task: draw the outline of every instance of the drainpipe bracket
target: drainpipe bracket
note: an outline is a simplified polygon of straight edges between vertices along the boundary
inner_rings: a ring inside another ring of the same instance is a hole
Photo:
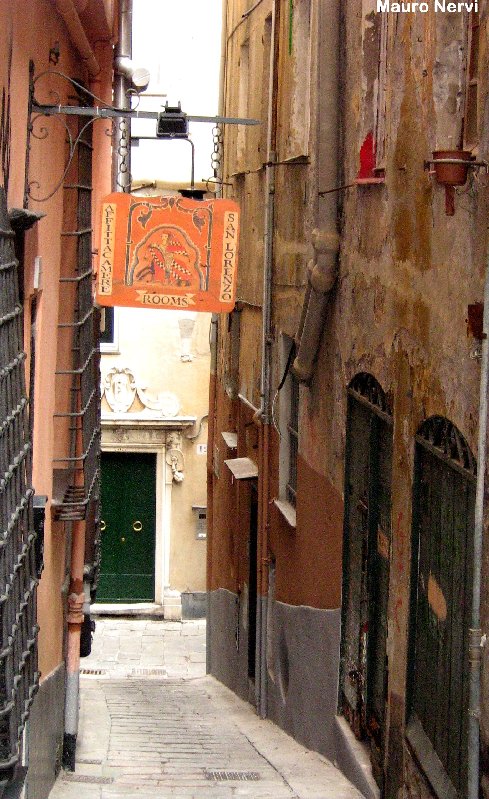
[[[312,376],[312,370],[308,368],[303,368],[300,363],[296,357],[292,365],[292,370],[297,379],[302,383],[308,383]]]
[[[469,660],[471,665],[479,666],[481,661],[481,653],[484,643],[481,628],[471,629],[469,631]]]
[[[313,265],[311,264],[312,268],[308,267],[309,275],[309,281],[312,287],[317,293],[324,294],[328,293],[333,287],[336,281],[338,271],[336,262],[322,267],[317,263]]]
[[[314,249],[317,254],[322,253],[331,253],[336,255],[338,253],[340,246],[340,238],[338,232],[335,230],[327,230],[315,228],[312,232],[311,237],[312,244]]]
[[[71,624],[79,624],[83,622],[83,608],[85,600],[85,593],[76,594],[78,593],[71,593],[68,597],[68,614],[67,621]]]

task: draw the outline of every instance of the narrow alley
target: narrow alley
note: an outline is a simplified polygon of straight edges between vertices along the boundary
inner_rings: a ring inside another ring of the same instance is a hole
[[[489,799],[489,2],[343,0],[0,0],[0,548],[0,799]]]
[[[362,797],[327,759],[305,749],[269,721],[259,719],[250,707],[205,673],[205,621],[172,622],[151,620],[103,619],[98,621],[91,655],[82,664],[81,710],[75,772],[62,772],[50,795],[50,799],[116,799],[136,796],[140,799],[176,797],[183,799],[226,799],[239,796],[266,799],[353,799]]]

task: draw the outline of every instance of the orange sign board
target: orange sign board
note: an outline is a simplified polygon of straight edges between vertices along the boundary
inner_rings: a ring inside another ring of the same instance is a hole
[[[239,209],[236,203],[222,199],[198,201],[176,196],[166,197],[142,197],[121,193],[112,193],[102,201],[102,227],[97,286],[97,302],[104,306],[122,306],[214,312],[230,312],[234,307],[238,255]]]

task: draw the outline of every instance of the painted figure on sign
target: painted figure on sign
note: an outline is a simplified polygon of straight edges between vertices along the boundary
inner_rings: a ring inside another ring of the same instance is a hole
[[[159,226],[143,239],[135,249],[132,272],[134,276],[134,284],[143,283],[168,287],[175,287],[200,289],[202,284],[202,274],[199,264],[199,254],[197,249],[188,238],[183,230],[177,227]]]

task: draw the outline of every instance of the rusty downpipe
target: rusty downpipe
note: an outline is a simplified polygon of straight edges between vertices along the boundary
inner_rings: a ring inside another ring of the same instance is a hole
[[[261,423],[261,453],[259,493],[259,521],[257,600],[257,626],[256,659],[258,666],[256,684],[256,700],[258,712],[261,718],[267,717],[267,664],[266,659],[267,645],[268,587],[268,546],[270,497],[269,476],[269,460],[271,409],[271,371],[273,336],[272,331],[272,301],[273,247],[275,200],[276,118],[278,43],[280,24],[280,3],[275,0],[273,6],[272,13],[267,130],[266,189],[264,220],[265,237],[264,242],[262,318],[261,406],[255,420]]]
[[[131,81],[126,70],[118,70],[117,64],[123,62],[130,61],[132,54],[132,22],[133,0],[121,0],[120,6],[119,29],[118,41],[114,53],[114,104],[119,109],[131,110],[131,102],[128,91],[131,86]],[[131,148],[130,144],[131,130],[131,123],[129,119],[119,117],[115,119],[113,146],[112,183],[113,191],[131,192]]]
[[[213,504],[213,460],[216,420],[216,391],[219,331],[219,314],[213,313],[211,318],[210,335],[210,379],[207,454],[207,568],[206,581],[207,585],[206,608],[206,672],[211,673],[212,664],[211,659],[212,622],[211,602],[213,554],[212,549],[214,509]],[[222,0],[221,14],[222,18],[221,37],[221,53],[219,71],[219,92],[218,111],[219,115],[224,115],[225,100],[227,13],[227,0]],[[218,183],[216,187],[216,196],[223,197],[223,186]],[[222,180],[222,174],[218,174],[218,178]]]
[[[482,552],[484,529],[486,478],[487,428],[489,377],[489,244],[488,247],[484,291],[483,333],[482,346],[480,386],[478,446],[478,460],[474,528],[474,542],[471,627],[469,631],[469,719],[468,742],[468,799],[479,799],[480,765],[479,761],[480,755],[480,725],[481,665],[483,641],[480,616]]]
[[[83,5],[78,2],[76,4],[71,0],[53,0],[57,11],[63,19],[72,41],[86,65],[90,76],[94,77],[98,75],[100,71],[100,66],[93,49],[87,37],[79,16],[77,7],[83,11]]]
[[[296,338],[297,352],[292,369],[301,382],[309,382],[313,374],[315,361],[319,347],[329,295],[336,281],[339,246],[339,238],[337,226],[337,196],[334,192],[322,196],[318,195],[316,210],[316,226],[312,233],[313,258],[308,265],[308,281],[299,328]],[[324,0],[319,6],[318,36],[318,124],[317,173],[319,190],[337,185],[339,156],[339,118],[339,0]]]
[[[63,766],[70,771],[75,771],[75,754],[78,728],[79,708],[79,680],[81,628],[83,620],[83,607],[85,600],[83,581],[84,571],[86,522],[81,520],[72,522],[71,540],[70,581],[67,602],[67,622],[68,626],[66,660],[66,681],[64,727],[63,758]],[[79,455],[83,450],[81,431],[76,433],[75,454]],[[75,485],[84,486],[83,473],[76,472],[75,477]]]

